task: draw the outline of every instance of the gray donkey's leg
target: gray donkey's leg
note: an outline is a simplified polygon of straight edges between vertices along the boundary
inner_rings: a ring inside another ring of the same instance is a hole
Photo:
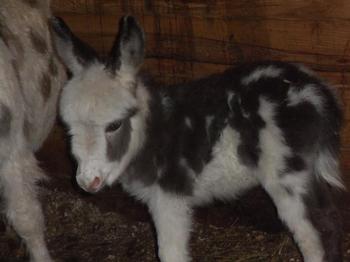
[[[46,246],[44,238],[44,218],[37,194],[36,183],[43,175],[42,171],[40,170],[32,153],[29,153],[24,156],[16,157],[15,158],[5,162],[2,168],[0,177],[3,188],[3,196],[5,201],[6,215],[9,221],[16,231],[25,241],[29,251],[31,259],[31,261],[40,262],[48,262],[52,261]]]

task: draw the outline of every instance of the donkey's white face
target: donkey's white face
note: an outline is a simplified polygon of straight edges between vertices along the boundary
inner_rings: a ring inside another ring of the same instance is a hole
[[[139,67],[143,59],[143,33],[132,16],[121,19],[119,33],[107,61],[103,62],[92,49],[75,37],[62,20],[57,19],[53,22],[56,35],[57,50],[73,74],[72,78],[63,89],[60,105],[61,116],[68,126],[72,137],[72,151],[78,163],[77,180],[80,187],[89,192],[97,192],[105,185],[111,185],[124,171],[137,151],[142,145],[145,114],[143,102],[146,96],[142,96],[136,76]]]

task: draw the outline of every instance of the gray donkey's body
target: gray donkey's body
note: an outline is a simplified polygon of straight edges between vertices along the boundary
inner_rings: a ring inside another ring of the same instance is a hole
[[[32,261],[47,262],[51,261],[44,239],[44,219],[37,196],[36,182],[44,176],[35,160],[34,153],[42,144],[52,127],[55,120],[58,94],[62,85],[66,78],[63,67],[57,58],[53,48],[49,23],[50,15],[49,0],[28,1],[21,0],[0,0],[0,182],[2,195],[5,202],[5,210],[7,218],[16,231],[25,240]]]

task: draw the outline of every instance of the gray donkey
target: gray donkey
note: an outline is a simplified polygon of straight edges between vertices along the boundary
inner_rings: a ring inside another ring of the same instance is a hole
[[[279,62],[262,62],[241,65],[219,74],[175,86],[157,86],[147,82],[139,72],[144,56],[144,33],[133,17],[124,17],[120,23],[119,33],[107,59],[100,58],[95,51],[78,39],[60,19],[54,21],[58,51],[74,75],[64,88],[60,103],[60,112],[70,131],[72,142],[72,151],[78,162],[77,183],[86,191],[94,193],[119,181],[125,190],[148,206],[156,227],[159,256],[162,262],[185,262],[190,260],[189,243],[193,207],[207,203],[214,199],[233,199],[252,187],[259,185],[267,192],[276,206],[279,216],[292,234],[306,262],[342,261],[341,238],[338,214],[332,202],[330,188],[343,188],[338,167],[339,133],[341,122],[341,111],[337,100],[331,88],[317,78],[313,73],[301,66]]]
[[[0,184],[1,192],[5,205],[5,212],[8,220],[20,236],[24,239],[29,251],[31,260],[38,262],[49,262],[51,259],[44,240],[44,218],[37,194],[36,183],[45,176],[38,165],[33,153],[38,150],[47,136],[55,121],[58,96],[61,88],[66,79],[65,69],[58,59],[53,47],[49,20],[51,16],[48,0],[0,0]]]

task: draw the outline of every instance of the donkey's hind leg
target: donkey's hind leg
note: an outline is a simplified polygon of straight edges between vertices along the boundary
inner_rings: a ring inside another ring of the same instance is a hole
[[[314,179],[314,182],[310,185],[310,189],[308,193],[304,198],[307,210],[307,213],[313,225],[318,232],[322,242],[325,253],[325,261],[330,262],[338,262],[343,261],[342,256],[342,240],[343,236],[342,227],[342,220],[340,214],[333,201],[331,191],[331,186],[319,179]]]
[[[20,236],[25,240],[32,261],[39,262],[52,262],[44,240],[44,219],[42,211],[36,192],[36,182],[43,177],[42,171],[40,169],[37,165],[33,155],[29,152],[26,156],[18,157],[7,162],[2,166],[0,178],[3,189],[2,191],[5,202],[6,215],[9,222]]]
[[[336,218],[337,214],[336,210],[332,204],[328,190],[321,189],[319,184],[315,182],[312,171],[305,171],[280,175],[279,179],[269,179],[266,176],[262,184],[276,205],[279,217],[283,221],[290,231],[299,247],[305,262],[340,262],[342,259],[340,248],[340,242],[341,236],[339,235],[340,229]],[[326,234],[329,239],[325,241]],[[319,222],[315,223],[318,218]]]

